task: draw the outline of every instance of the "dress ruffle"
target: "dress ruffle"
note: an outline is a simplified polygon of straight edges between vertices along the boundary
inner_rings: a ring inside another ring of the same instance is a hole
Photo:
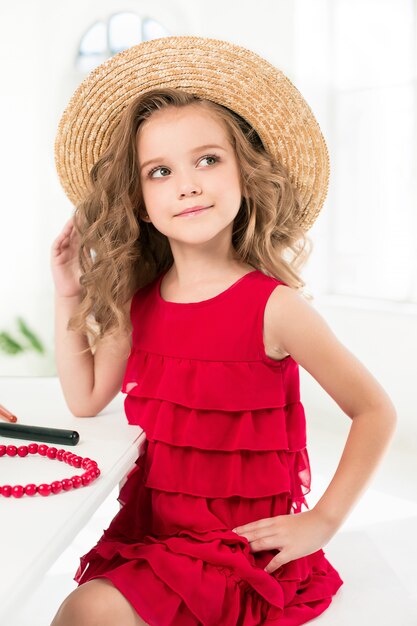
[[[155,354],[139,348],[133,348],[129,357],[121,392],[136,396],[166,400],[191,408],[200,408],[227,411],[280,407],[299,400],[299,391],[294,374],[298,364],[290,357],[283,360],[280,368],[270,367],[262,361],[215,361],[201,360]],[[284,378],[289,379],[286,384]]]
[[[124,404],[126,415],[129,423],[141,426],[146,433],[148,440],[156,440],[178,446],[191,446],[197,449],[214,450],[284,450],[295,451],[305,448],[306,444],[304,407],[299,401],[278,407],[227,411],[205,408],[192,408],[166,400],[157,399],[134,395],[127,395]]]
[[[146,475],[146,486],[172,492],[179,492],[202,497],[229,497],[235,495],[254,498],[285,492],[295,495],[298,483],[298,474],[305,475],[307,479],[305,487],[307,494],[309,489],[309,477],[310,473],[306,451],[289,452],[284,450],[260,452],[246,451],[223,452],[215,451],[208,452],[191,448],[182,448],[159,442],[150,441],[147,454],[149,462]],[[175,469],[181,467],[181,474]]]

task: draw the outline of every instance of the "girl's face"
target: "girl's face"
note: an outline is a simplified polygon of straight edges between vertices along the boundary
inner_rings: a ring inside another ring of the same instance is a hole
[[[140,126],[137,138],[137,146],[141,185],[145,206],[150,219],[156,229],[168,237],[172,247],[179,243],[200,244],[218,238],[227,238],[231,241],[234,220],[239,210],[242,198],[238,163],[232,146],[229,141],[223,124],[204,110],[193,105],[180,108],[170,107],[157,111]],[[179,216],[179,212],[195,206],[211,207],[193,215]]]

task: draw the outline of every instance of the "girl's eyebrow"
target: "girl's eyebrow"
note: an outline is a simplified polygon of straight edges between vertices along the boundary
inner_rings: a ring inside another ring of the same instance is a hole
[[[225,148],[222,146],[214,144],[206,144],[208,145],[204,145],[193,148],[190,152],[191,154],[197,152],[201,150],[205,150],[209,149],[214,148],[220,149],[225,151]],[[146,166],[154,162],[162,162],[166,160],[168,160],[164,157],[155,157],[143,163],[140,167],[140,171]]]

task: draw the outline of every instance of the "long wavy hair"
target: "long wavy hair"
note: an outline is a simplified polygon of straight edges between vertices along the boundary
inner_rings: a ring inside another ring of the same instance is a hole
[[[300,292],[308,300],[312,299],[311,294],[302,293],[305,283],[298,274],[312,252],[312,242],[298,222],[300,215],[300,204],[297,190],[290,180],[287,169],[268,154],[254,128],[233,111],[221,105],[177,89],[166,88],[149,91],[134,99],[123,112],[107,148],[90,171],[87,191],[82,201],[75,206],[74,225],[80,237],[79,251],[81,302],[68,324],[67,329],[82,332],[88,336],[90,348],[94,354],[98,340],[115,332],[130,335],[132,329],[129,304],[134,293],[172,265],[173,257],[168,238],[149,223],[142,219],[146,210],[141,190],[137,149],[137,134],[141,124],[156,111],[168,107],[198,106],[223,122],[239,163],[242,188],[242,202],[233,224],[232,243],[235,257],[271,276],[278,278]]]

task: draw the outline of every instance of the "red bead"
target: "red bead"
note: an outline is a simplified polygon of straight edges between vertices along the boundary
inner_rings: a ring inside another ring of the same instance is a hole
[[[62,486],[65,491],[67,491],[73,488],[73,484],[71,480],[66,478],[62,479],[61,480]]]
[[[31,443],[28,445],[28,449],[29,453],[33,454],[37,453],[38,449],[38,444],[36,443]]]
[[[58,480],[51,483],[51,489],[53,494],[59,493],[63,488],[62,482]]]
[[[17,452],[17,453],[20,457],[24,457],[28,455],[28,448],[26,445],[22,445],[18,447]]]
[[[82,480],[80,476],[76,475],[75,475],[69,479],[72,481],[73,485],[74,488],[78,488],[82,486]]]
[[[81,467],[82,457],[80,456],[76,456],[73,461],[73,466],[77,468],[79,468]]]
[[[92,481],[92,477],[87,473],[86,473],[81,476],[81,477],[83,485],[85,486],[91,483]]]
[[[49,447],[46,453],[46,456],[51,459],[55,459],[57,454],[57,448],[55,447]]]
[[[20,498],[23,496],[24,492],[24,487],[20,485],[15,485],[12,487],[11,494],[11,495],[15,497],[16,498]]]
[[[51,486],[46,483],[42,483],[42,485],[39,485],[38,488],[38,493],[42,494],[40,495],[43,496],[49,496],[51,492],[52,491]]]
[[[42,444],[38,446],[38,454],[42,456],[46,456],[47,450],[48,450],[48,446],[46,444]]]
[[[101,473],[100,469],[97,466],[95,469],[95,476],[98,477]]]
[[[47,484],[43,483],[45,484],[40,484],[38,487],[38,493],[43,496],[49,496],[51,492],[51,485],[49,484]]]
[[[63,455],[63,461],[66,463],[68,463],[68,460],[72,453],[70,452],[72,451],[65,451]]]
[[[17,447],[14,445],[8,445],[6,449],[6,451],[7,455],[12,457],[17,455]]]
[[[4,456],[6,453],[6,446],[4,445],[0,445],[0,456]]]
[[[56,458],[57,460],[62,461],[63,459],[63,454],[65,453],[65,449],[60,449],[57,451]]]
[[[0,487],[0,491],[2,496],[6,497],[10,497],[12,488],[10,485],[5,485]]]
[[[31,483],[31,484],[26,485],[24,489],[26,495],[32,496],[36,494],[37,492],[37,487],[35,484]]]

